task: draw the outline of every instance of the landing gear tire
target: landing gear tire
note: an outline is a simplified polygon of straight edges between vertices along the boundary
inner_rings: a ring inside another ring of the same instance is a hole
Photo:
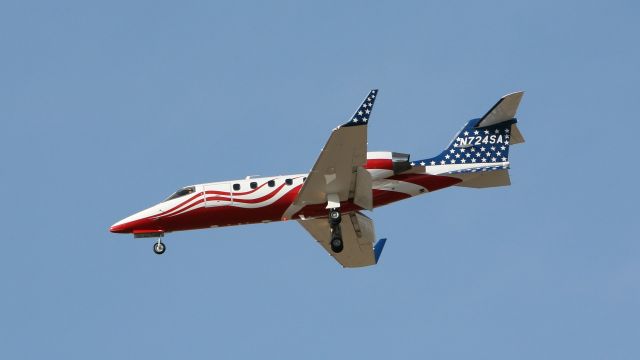
[[[329,221],[331,226],[335,226],[341,223],[341,215],[338,209],[331,209],[329,212]]]
[[[339,236],[333,236],[330,243],[332,251],[335,253],[340,253],[343,249],[343,242],[341,237]]]
[[[153,247],[154,254],[161,255],[165,252],[166,248],[163,242],[156,242]]]

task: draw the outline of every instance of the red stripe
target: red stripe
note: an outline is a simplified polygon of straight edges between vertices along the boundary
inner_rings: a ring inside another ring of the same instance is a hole
[[[162,217],[166,217],[175,216],[182,214],[188,210],[189,209],[199,204],[204,202],[204,198],[203,200],[202,198],[197,201],[184,208],[179,211],[175,213],[170,215],[168,214],[163,215]]]
[[[368,159],[365,166],[366,169],[380,169],[393,170],[393,163],[391,159]]]
[[[281,185],[276,189],[270,193],[259,198],[253,199],[239,199],[233,198],[233,200],[229,198],[223,197],[208,197],[207,196],[206,201],[213,201],[217,200],[226,201],[231,201],[241,203],[257,203],[262,202],[268,200],[276,195],[285,185],[284,183]]]

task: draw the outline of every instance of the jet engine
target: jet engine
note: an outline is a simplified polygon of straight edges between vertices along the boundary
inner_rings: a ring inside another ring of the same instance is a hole
[[[410,155],[402,153],[385,151],[387,152],[367,152],[367,162],[365,167],[371,174],[373,180],[381,179],[404,172],[412,168],[410,161]]]

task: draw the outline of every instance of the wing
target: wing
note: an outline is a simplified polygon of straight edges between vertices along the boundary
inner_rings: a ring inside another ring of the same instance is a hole
[[[283,218],[289,218],[305,206],[315,204],[327,204],[327,208],[339,207],[339,202],[351,199],[362,208],[371,209],[371,179],[369,173],[362,167],[366,164],[367,144],[367,125],[378,91],[374,89],[367,96],[348,122],[334,129],[299,193],[293,203],[283,214]]]
[[[360,212],[351,212],[343,216],[341,224],[342,235],[344,247],[341,253],[335,253],[331,251],[330,241],[331,235],[330,226],[326,218],[317,219],[297,220],[318,242],[322,247],[344,267],[362,267],[376,264],[384,246],[386,239],[382,239],[374,245],[375,235],[373,221]]]

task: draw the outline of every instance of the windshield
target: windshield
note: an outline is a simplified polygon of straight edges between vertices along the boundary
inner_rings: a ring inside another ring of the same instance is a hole
[[[185,187],[181,189],[180,189],[163,201],[164,202],[178,198],[195,192],[195,187],[193,186],[188,186],[190,187]]]

